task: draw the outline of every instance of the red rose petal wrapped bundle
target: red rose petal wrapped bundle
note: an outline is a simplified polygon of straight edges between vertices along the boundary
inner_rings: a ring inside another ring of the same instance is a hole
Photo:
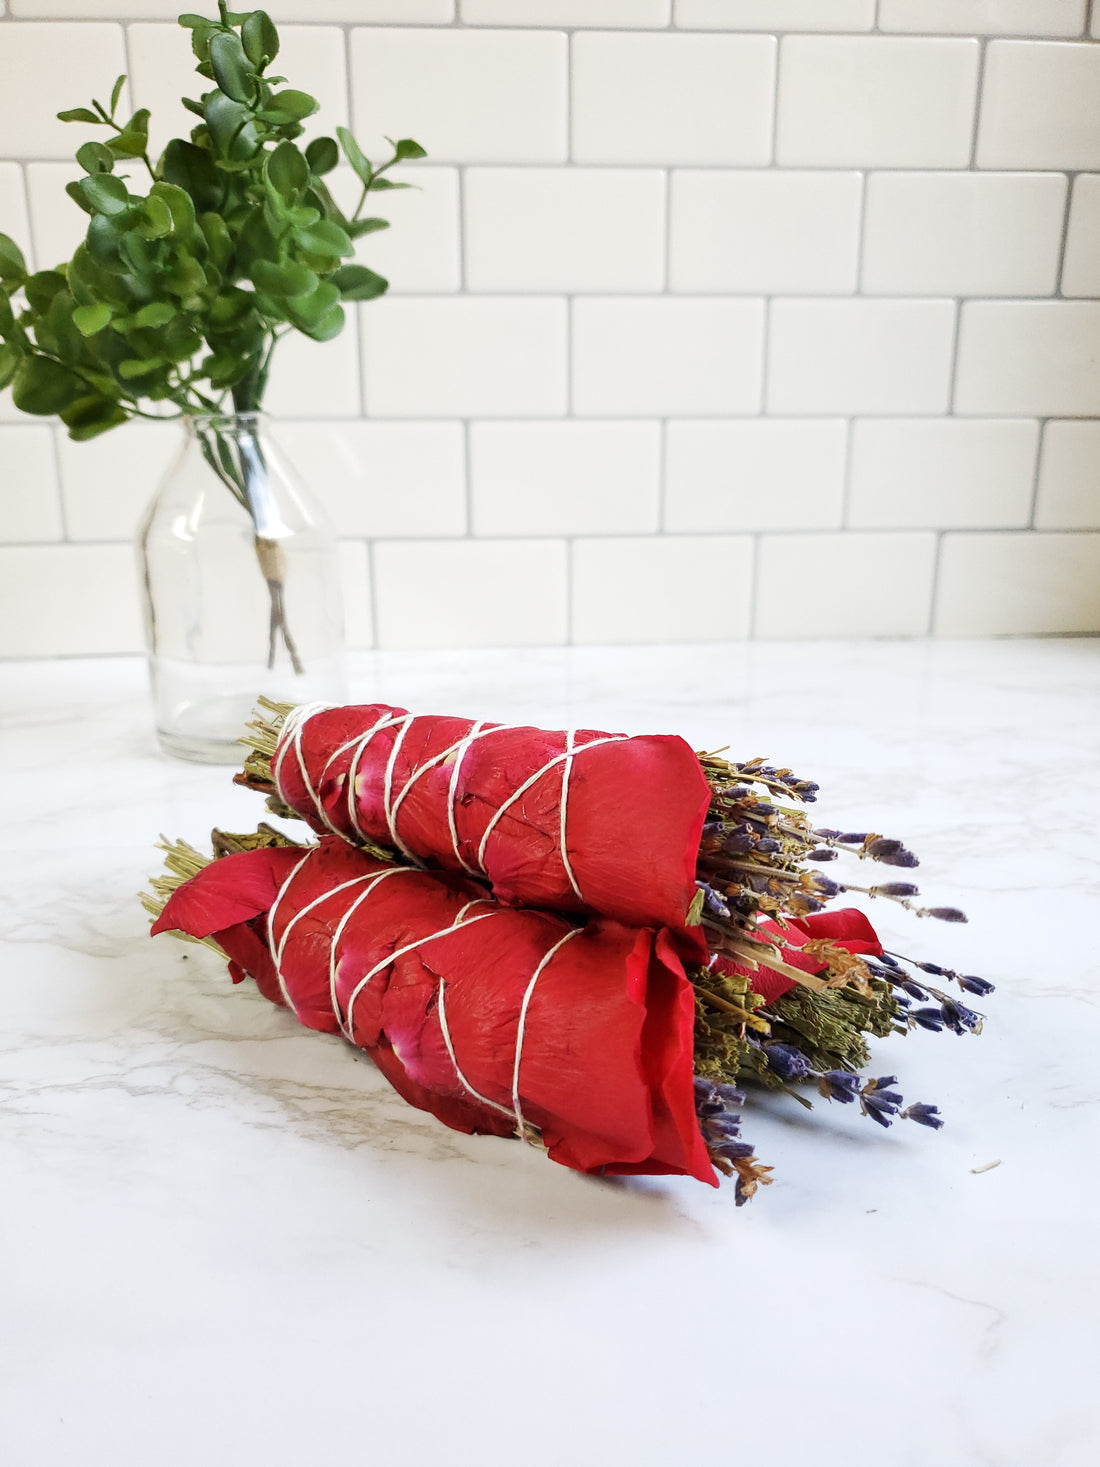
[[[403,1098],[459,1131],[530,1136],[537,1130],[552,1159],[582,1172],[685,1174],[717,1184],[694,1105],[694,991],[667,933],[597,919],[582,927],[554,915],[502,907],[471,882],[380,861],[330,837],[316,847],[257,848],[226,856],[198,871],[170,896],[153,928],[213,939],[229,958],[235,979],[251,975],[267,998],[289,1006],[303,1025],[340,1033],[367,1052]]]
[[[696,863],[711,792],[697,756],[682,738],[666,735],[634,737],[585,729],[560,732],[440,716],[417,716],[385,704],[333,708],[307,704],[287,716],[266,771],[281,799],[320,834],[332,832],[355,844],[370,842],[399,851],[414,862],[486,879],[501,903],[557,911],[594,912],[636,925],[683,928],[696,895]]]

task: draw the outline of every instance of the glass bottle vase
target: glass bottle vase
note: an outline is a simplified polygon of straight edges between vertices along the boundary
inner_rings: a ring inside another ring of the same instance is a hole
[[[237,741],[259,695],[286,702],[343,701],[345,692],[342,606],[337,539],[328,517],[273,442],[260,413],[186,417],[184,443],[155,495],[139,531],[138,548],[149,665],[159,742],[165,751],[187,759],[213,763],[239,763],[243,753]]]

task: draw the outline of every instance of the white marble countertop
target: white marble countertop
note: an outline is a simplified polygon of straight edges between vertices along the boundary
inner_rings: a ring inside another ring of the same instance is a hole
[[[907,1098],[938,1102],[948,1121],[939,1134],[902,1124],[887,1132],[824,1101],[809,1115],[781,1097],[747,1107],[744,1130],[776,1177],[749,1207],[691,1181],[602,1182],[573,1175],[512,1142],[456,1136],[397,1100],[363,1056],[272,1008],[248,984],[234,990],[215,954],[166,939],[150,944],[135,893],[155,866],[158,831],[203,843],[213,822],[241,829],[263,816],[259,799],[229,785],[230,771],[176,763],[155,751],[139,661],[8,664],[1,669],[0,993],[0,1458],[7,1467],[330,1467],[343,1461],[393,1467],[637,1467],[698,1462],[931,1467],[1083,1467],[1100,1459],[1097,1372],[1096,1157],[1100,1108],[1096,866],[1100,644],[1075,641],[868,644],[364,655],[354,691],[428,710],[686,735],[693,743],[771,757],[822,783],[821,821],[900,835],[922,855],[922,890],[970,911],[965,929],[873,916],[912,950],[997,981],[983,1037],[919,1034],[880,1043],[881,1069],[899,1073]]]

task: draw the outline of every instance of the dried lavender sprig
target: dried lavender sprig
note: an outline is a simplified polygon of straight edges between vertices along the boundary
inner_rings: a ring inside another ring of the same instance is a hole
[[[740,1108],[745,1102],[745,1093],[734,1086],[697,1076],[694,1081],[696,1113],[710,1159],[717,1169],[727,1176],[736,1175],[735,1202],[739,1207],[752,1198],[759,1185],[770,1185],[772,1168],[763,1165],[755,1158],[753,1145],[740,1138]]]

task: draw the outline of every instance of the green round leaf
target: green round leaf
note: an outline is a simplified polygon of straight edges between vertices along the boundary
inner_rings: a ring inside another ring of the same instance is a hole
[[[87,441],[127,421],[129,416],[116,400],[96,394],[90,394],[79,398],[61,412],[60,417],[69,429],[68,437],[75,441]]]
[[[365,301],[375,299],[384,294],[388,288],[388,280],[362,265],[349,265],[339,268],[330,278],[332,283],[339,289],[342,299],[346,301]]]
[[[87,174],[113,171],[115,160],[114,155],[106,145],[97,141],[89,141],[81,146],[76,153],[76,160]]]
[[[291,262],[279,264],[260,259],[253,263],[251,272],[253,281],[257,288],[276,297],[293,297],[311,294],[317,288],[318,278],[315,273],[304,266]]]
[[[13,343],[0,344],[0,390],[4,389],[10,384],[16,373],[21,357],[20,349]]]
[[[75,108],[56,113],[58,120],[65,122],[74,122],[89,123],[102,126],[102,120],[97,114],[86,108]]]
[[[154,301],[142,307],[135,315],[135,323],[138,327],[155,329],[165,326],[177,316],[177,308],[167,301]]]
[[[160,170],[165,182],[176,187],[187,194],[198,212],[218,208],[221,202],[223,185],[209,153],[189,142],[176,138],[167,143]],[[177,218],[177,210],[169,196],[164,197]]]
[[[402,139],[393,144],[395,154],[398,160],[420,159],[427,156],[426,150],[412,139]]]
[[[58,292],[66,288],[67,283],[66,276],[57,271],[40,271],[29,277],[25,283],[25,292],[28,303],[35,312],[45,315]]]
[[[248,15],[244,21],[241,30],[242,43],[248,59],[257,69],[261,69],[276,57],[279,51],[279,35],[268,14],[260,9]]]
[[[0,279],[18,284],[25,279],[27,272],[26,262],[18,245],[8,235],[0,233]]]
[[[313,139],[308,145],[305,151],[307,161],[314,175],[321,176],[331,171],[339,163],[339,152],[336,142],[330,137],[322,136]]]
[[[350,237],[354,239],[389,228],[389,222],[380,218],[370,217],[348,222],[347,231]]]
[[[263,120],[277,125],[281,125],[298,122],[319,111],[319,105],[315,98],[302,91],[287,89],[274,94],[257,115]]]
[[[31,354],[23,358],[16,372],[12,387],[14,404],[19,410],[35,415],[46,416],[61,412],[87,391],[79,378],[67,368],[45,357]]]
[[[240,103],[250,103],[255,99],[256,79],[255,73],[246,55],[240,38],[236,33],[220,31],[211,38],[209,45],[209,58],[217,85],[226,96]]]
[[[79,185],[85,197],[95,211],[109,215],[121,214],[129,208],[129,196],[125,184],[122,179],[108,173],[98,173],[87,177],[79,181]]]
[[[147,359],[130,358],[123,360],[118,367],[118,375],[125,380],[132,380],[149,374],[157,370],[166,364],[163,358],[155,356]]]
[[[307,228],[296,230],[295,236],[300,248],[308,254],[336,259],[349,256],[355,252],[347,232],[331,221],[322,219]]]
[[[82,336],[88,337],[93,336],[106,327],[112,319],[112,310],[106,303],[101,302],[94,305],[77,306],[72,315],[73,322]]]
[[[284,141],[279,144],[267,158],[264,169],[267,181],[281,198],[292,199],[309,181],[309,166],[304,156],[292,142]]]

